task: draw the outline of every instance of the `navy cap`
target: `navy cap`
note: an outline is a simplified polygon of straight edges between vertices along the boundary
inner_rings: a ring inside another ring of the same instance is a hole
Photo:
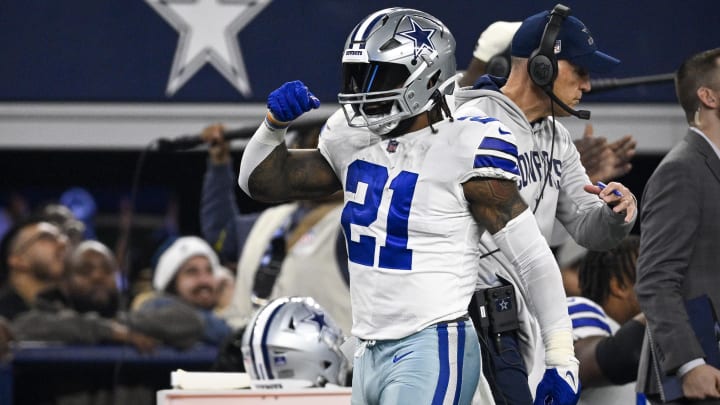
[[[555,52],[558,59],[563,59],[586,69],[590,72],[607,73],[620,63],[618,59],[599,51],[597,46],[588,28],[579,19],[569,16],[563,20],[555,45]],[[524,20],[512,40],[511,52],[512,56],[528,58],[534,50],[538,48],[546,25],[549,20],[550,12],[544,11]]]

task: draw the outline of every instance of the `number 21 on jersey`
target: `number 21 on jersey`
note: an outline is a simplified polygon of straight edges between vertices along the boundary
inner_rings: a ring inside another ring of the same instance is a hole
[[[348,168],[345,191],[354,193],[361,198],[364,190],[363,201],[348,201],[342,212],[341,222],[347,239],[349,261],[366,266],[374,266],[378,245],[375,236],[361,235],[353,242],[352,229],[359,227],[368,227],[377,221],[384,221],[386,237],[384,246],[379,246],[379,251],[377,267],[386,269],[405,270],[412,270],[412,250],[407,248],[408,238],[408,222],[411,205],[418,177],[417,173],[402,171],[390,180],[387,167],[356,159]],[[387,218],[377,218],[387,182],[392,193]]]

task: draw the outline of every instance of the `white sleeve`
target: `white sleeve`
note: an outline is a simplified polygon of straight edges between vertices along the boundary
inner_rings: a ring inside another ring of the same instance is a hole
[[[520,178],[520,172],[517,163],[517,147],[515,138],[511,131],[495,118],[482,116],[465,116],[457,118],[457,122],[468,121],[463,131],[459,136],[463,137],[468,133],[473,134],[468,138],[475,141],[477,131],[481,130],[483,134],[480,144],[467,143],[469,148],[475,147],[473,164],[472,169],[459,178],[459,182],[462,183],[474,177],[493,178],[516,181]]]
[[[268,122],[266,118],[248,142],[242,155],[238,179],[238,185],[247,195],[252,197],[249,189],[248,182],[250,176],[257,166],[269,156],[277,146],[284,143],[284,138],[287,131],[287,127],[281,128],[272,126]]]
[[[529,295],[528,302],[533,307],[541,329],[541,333],[546,350],[546,364],[551,365],[565,365],[574,355],[572,340],[572,328],[567,309],[566,300],[559,268],[546,241],[541,234],[534,216],[529,208],[508,222],[505,227],[492,236],[501,251],[510,261],[519,273],[520,279]]]

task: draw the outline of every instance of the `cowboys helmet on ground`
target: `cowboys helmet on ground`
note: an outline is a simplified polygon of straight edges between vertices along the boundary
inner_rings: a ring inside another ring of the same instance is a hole
[[[344,339],[342,332],[326,312],[311,297],[281,297],[271,301],[256,312],[244,332],[242,340],[242,350],[245,369],[254,380],[295,379],[308,381],[316,386],[322,386],[326,383],[345,386],[345,379],[348,372],[348,361],[342,352],[340,347]]]

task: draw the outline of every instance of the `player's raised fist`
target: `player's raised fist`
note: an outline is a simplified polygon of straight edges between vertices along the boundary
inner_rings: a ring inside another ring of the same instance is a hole
[[[297,80],[295,81],[287,82],[269,94],[267,104],[268,108],[274,119],[282,123],[288,123],[311,109],[315,109],[320,106],[320,102],[318,98],[313,95],[301,81]]]

